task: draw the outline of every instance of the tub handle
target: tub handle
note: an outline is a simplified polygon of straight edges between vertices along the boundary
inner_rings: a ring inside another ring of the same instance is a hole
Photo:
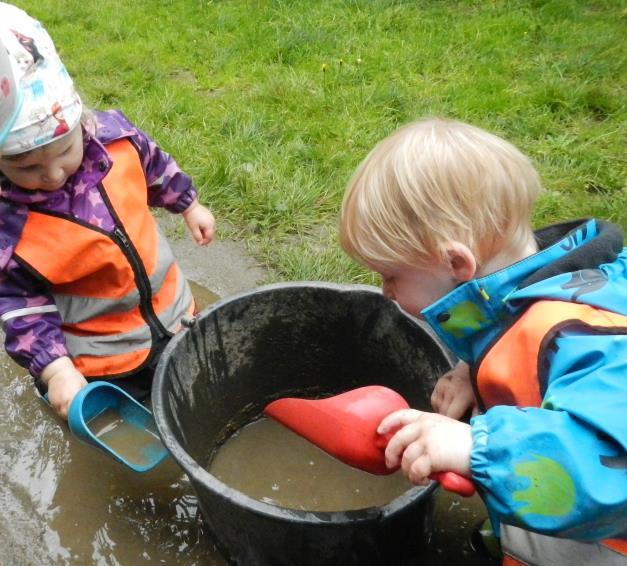
[[[197,321],[197,317],[195,316],[183,316],[181,319],[181,325],[185,327],[186,328],[191,328],[195,325]]]

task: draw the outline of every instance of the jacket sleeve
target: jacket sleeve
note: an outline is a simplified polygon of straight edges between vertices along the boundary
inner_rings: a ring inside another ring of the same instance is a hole
[[[625,536],[627,532],[627,334],[561,334],[553,343],[546,390],[541,408],[520,408],[508,406],[497,406],[472,419],[473,449],[471,455],[471,471],[492,519],[548,535],[588,541]]]
[[[196,197],[197,193],[189,176],[182,171],[174,159],[167,153],[160,149],[153,140],[140,130],[136,128],[133,140],[138,148],[146,178],[148,189],[148,204],[153,207],[162,207],[174,213],[180,213],[187,209]]]
[[[61,328],[61,319],[53,299],[40,289],[41,283],[15,261],[11,259],[6,268],[0,275],[0,315],[5,333],[5,350],[18,364],[27,369],[35,377],[39,377],[43,368],[56,359],[60,357],[69,355]]]

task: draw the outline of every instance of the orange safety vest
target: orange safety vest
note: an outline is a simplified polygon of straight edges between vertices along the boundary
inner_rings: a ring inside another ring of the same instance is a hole
[[[574,321],[598,328],[627,328],[627,317],[610,311],[583,304],[547,300],[534,303],[491,348],[480,362],[477,373],[477,390],[484,405],[488,408],[497,405],[505,405],[527,407],[540,407],[542,400],[542,393],[540,389],[541,365],[545,359],[545,348],[554,335],[554,330],[569,321]],[[608,539],[601,543],[613,551],[627,556],[627,539]]]
[[[139,369],[148,361],[154,341],[179,331],[182,316],[193,313],[194,302],[188,285],[174,258],[166,239],[160,233],[147,204],[147,187],[139,155],[128,139],[119,139],[106,146],[114,164],[102,182],[100,190],[117,226],[111,234],[83,221],[50,213],[30,210],[15,254],[50,285],[50,290],[63,321],[62,328],[68,350],[77,369],[87,377],[121,377]]]

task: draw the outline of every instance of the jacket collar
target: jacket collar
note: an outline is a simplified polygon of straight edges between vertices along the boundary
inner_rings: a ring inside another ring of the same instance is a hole
[[[622,236],[617,227],[592,219],[555,225],[536,232],[536,239],[540,248],[538,252],[508,267],[487,276],[471,280],[461,285],[422,311],[422,315],[443,342],[461,359],[473,363],[481,353],[513,320],[530,301],[539,298],[536,284],[561,274],[585,267],[597,267],[601,262],[615,259],[622,247]],[[602,236],[603,242],[598,241]]]

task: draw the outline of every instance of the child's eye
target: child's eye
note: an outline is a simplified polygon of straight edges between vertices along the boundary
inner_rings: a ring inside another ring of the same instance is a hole
[[[29,165],[17,168],[22,172],[31,172],[36,170],[39,166],[34,164],[33,165]]]

